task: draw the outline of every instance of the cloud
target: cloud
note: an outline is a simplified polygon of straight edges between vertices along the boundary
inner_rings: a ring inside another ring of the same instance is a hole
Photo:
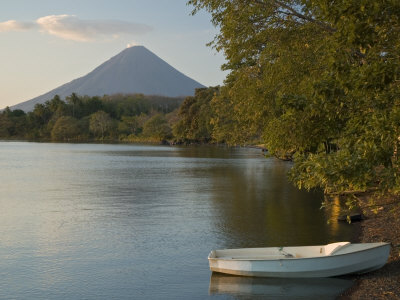
[[[36,27],[36,24],[32,22],[19,22],[15,20],[8,20],[10,21],[0,22],[0,32],[19,31],[25,31],[33,28]]]
[[[126,48],[129,48],[140,45],[136,42],[134,41],[129,42],[126,46]]]
[[[115,39],[122,35],[136,35],[148,33],[153,29],[150,26],[138,23],[114,20],[83,20],[73,15],[65,15],[50,15],[39,18],[34,22],[20,22],[12,20],[0,23],[0,32],[13,31],[22,31],[37,28],[42,32],[59,37],[63,39],[84,42],[108,39]]]
[[[83,20],[71,15],[51,15],[37,19],[37,23],[40,27],[42,31],[52,35],[54,35],[64,39],[78,41],[90,41],[98,39],[109,38],[111,37],[116,38],[123,34],[141,34],[146,33],[152,30],[152,27],[142,24],[122,21],[112,20]]]

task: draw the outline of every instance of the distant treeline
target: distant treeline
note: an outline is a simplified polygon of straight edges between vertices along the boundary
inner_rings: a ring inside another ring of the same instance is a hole
[[[62,101],[58,95],[43,104],[37,104],[32,111],[27,113],[22,110],[6,108],[0,115],[0,139],[24,139],[28,140],[76,142],[91,141],[121,141],[125,142],[148,141],[156,142],[168,140],[179,143],[202,143],[214,141],[212,137],[213,131],[212,119],[213,113],[210,103],[212,99],[219,92],[219,87],[197,89],[194,97],[178,98],[173,98],[158,96],[148,96],[141,94],[121,94],[99,97],[80,96],[74,93]]]
[[[96,97],[80,96],[74,93],[62,101],[58,95],[43,104],[37,104],[31,112],[26,113],[21,110],[11,110],[7,107],[0,115],[0,138],[7,139],[18,139],[64,141],[113,140],[122,140],[140,137],[159,140],[172,138],[171,126],[177,110],[184,99],[180,98],[172,98],[157,96],[146,96],[141,94],[127,95],[119,94],[110,96]]]

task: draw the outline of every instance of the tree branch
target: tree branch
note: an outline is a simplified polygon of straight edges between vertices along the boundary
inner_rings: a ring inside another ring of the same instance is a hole
[[[324,29],[324,30],[329,32],[332,33],[336,32],[336,29],[332,27],[328,24],[317,20],[313,18],[306,15],[300,13],[292,7],[278,0],[270,0],[272,5],[274,5],[277,9],[281,8],[285,9],[291,13],[285,13],[288,15],[292,15],[298,18],[315,24],[319,26]],[[268,4],[261,0],[252,0],[255,2],[263,6],[267,5]],[[278,11],[279,13],[283,13],[283,11]]]

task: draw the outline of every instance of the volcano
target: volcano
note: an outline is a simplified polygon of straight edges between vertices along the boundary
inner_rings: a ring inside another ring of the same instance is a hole
[[[32,111],[36,104],[45,102],[52,99],[55,95],[59,95],[62,100],[74,93],[79,95],[96,96],[110,95],[119,93],[126,94],[134,94],[139,93],[147,95],[157,95],[171,97],[181,97],[193,95],[196,88],[201,88],[205,86],[183,74],[143,46],[135,46],[126,49],[102,64],[86,75],[71,81],[42,95],[11,107],[12,110],[21,109],[25,111]]]

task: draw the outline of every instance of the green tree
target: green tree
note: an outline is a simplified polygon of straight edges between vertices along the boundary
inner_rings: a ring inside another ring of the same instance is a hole
[[[106,112],[102,111],[98,111],[90,116],[90,123],[89,127],[90,131],[91,132],[97,137],[101,137],[101,140],[103,140],[105,136],[105,134],[110,133],[110,132],[113,127],[113,121],[111,117]]]
[[[60,99],[59,95],[55,95],[51,100],[46,102],[45,104],[49,109],[50,112],[59,116],[66,114],[67,110],[67,106],[65,102]]]
[[[230,71],[219,96],[212,101],[217,112],[213,120],[215,128],[214,137],[219,140],[224,140],[231,144],[243,144],[260,137],[267,129],[268,123],[280,118],[284,114],[281,105],[287,99],[304,99],[309,100],[313,93],[312,86],[313,82],[326,69],[325,48],[329,46],[328,40],[331,32],[330,26],[316,20],[312,14],[300,1],[257,1],[253,0],[237,1],[195,0],[188,3],[195,6],[194,13],[203,8],[211,12],[213,23],[221,29],[211,44],[226,55],[227,63],[221,67]],[[275,152],[274,146],[270,145],[270,151]],[[279,153],[284,149],[276,149]]]
[[[50,100],[45,102],[45,104],[44,104],[48,111],[51,116],[46,126],[47,127],[47,131],[51,133],[54,126],[57,120],[61,117],[67,115],[69,115],[68,106],[64,101],[62,101],[58,95],[56,95]]]
[[[398,153],[399,121],[399,93],[400,61],[398,56],[400,45],[400,2],[391,0],[361,1],[340,0],[336,1],[318,0],[291,1],[271,0],[192,0],[187,3],[194,6],[194,13],[201,9],[211,12],[213,23],[220,29],[211,45],[223,52],[227,60],[223,68],[230,71],[220,95],[213,100],[216,111],[214,126],[216,135],[234,143],[242,143],[261,133],[271,154],[294,158],[295,163],[291,173],[292,180],[300,187],[321,187],[327,192],[339,191],[366,190],[373,187],[381,191],[400,191]]]
[[[28,128],[26,113],[22,110],[19,109],[11,111],[8,106],[0,115],[0,136],[7,138],[25,138]]]
[[[138,121],[138,117],[136,116],[122,116],[121,120],[118,125],[118,130],[120,133],[129,135],[131,134],[138,135],[141,131],[141,129]]]
[[[340,131],[334,138],[339,151],[310,153],[298,153],[295,160],[296,164],[291,176],[298,185],[307,187],[322,186],[326,192],[368,190],[375,187],[380,191],[400,192],[399,165],[397,150],[400,125],[399,112],[399,94],[398,81],[400,77],[399,45],[398,38],[400,34],[400,3],[396,1],[382,1],[360,1],[356,2],[342,1],[337,5],[323,1],[315,1],[314,10],[320,19],[331,23],[336,30],[332,35],[332,46],[328,53],[330,58],[329,71],[322,74],[318,85],[315,85],[315,98],[329,105],[322,113],[329,118],[340,119]]]
[[[210,103],[213,98],[219,91],[219,87],[206,88],[196,89],[194,97],[190,96],[186,98],[180,107],[178,115],[179,115],[180,119],[174,126],[174,133],[178,139],[199,142],[207,142],[211,140],[212,132],[213,128],[212,127],[211,120],[213,115]]]
[[[28,134],[30,138],[37,138],[46,139],[50,138],[51,129],[49,130],[48,124],[51,119],[53,114],[49,107],[48,102],[44,104],[36,104],[33,111],[28,113],[27,118],[27,122],[30,129]]]
[[[4,138],[8,138],[12,136],[13,126],[14,126],[13,122],[10,117],[11,111],[9,107],[6,107],[4,111],[0,114],[0,137]]]
[[[80,118],[85,117],[90,115],[98,111],[104,110],[104,105],[102,100],[98,97],[90,97],[86,96],[81,98],[82,101],[80,109],[81,113]]]
[[[80,115],[80,110],[82,105],[82,101],[80,97],[75,93],[73,93],[68,97],[66,99],[67,103],[71,105],[72,109],[72,117],[75,117]]]
[[[70,116],[63,116],[59,118],[58,118],[53,127],[51,132],[51,136],[52,140],[59,141],[67,141],[75,139],[77,139],[80,133],[79,123],[78,120]]]
[[[157,114],[152,117],[146,121],[143,127],[143,134],[144,136],[154,138],[160,141],[168,139],[172,137],[172,131],[165,117],[161,114]]]

